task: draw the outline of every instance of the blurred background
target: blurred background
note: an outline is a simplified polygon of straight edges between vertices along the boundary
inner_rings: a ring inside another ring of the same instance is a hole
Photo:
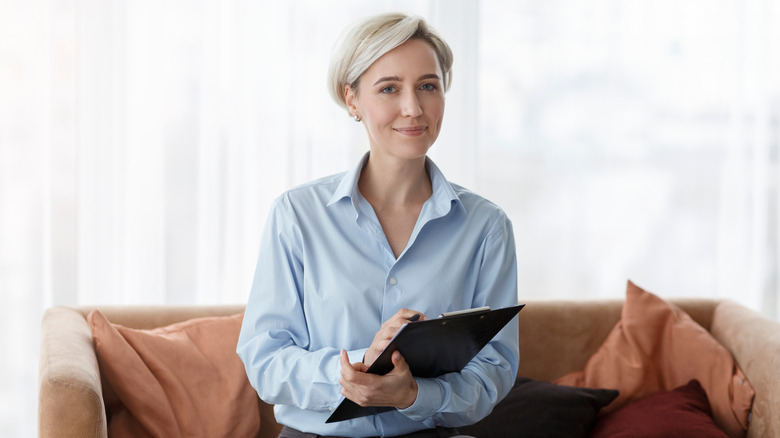
[[[662,297],[711,297],[732,299],[777,320],[780,315],[780,21],[779,0],[398,0],[394,1],[102,0],[0,0],[0,411],[0,437],[36,436],[39,329],[42,312],[52,305],[244,303],[248,295],[260,236],[271,200],[290,186],[350,168],[368,148],[364,130],[331,101],[325,88],[331,47],[345,26],[362,15],[400,9],[422,15],[443,33],[455,52],[454,77],[441,136],[430,154],[450,180],[472,189],[500,205],[513,221],[518,252],[520,300],[623,298],[627,279]]]

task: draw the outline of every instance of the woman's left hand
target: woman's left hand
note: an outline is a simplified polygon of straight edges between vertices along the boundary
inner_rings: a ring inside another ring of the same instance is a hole
[[[350,364],[346,351],[342,350],[340,355],[341,369],[341,377],[338,381],[342,387],[341,394],[361,406],[390,406],[402,409],[407,408],[413,404],[417,397],[418,385],[402,355],[397,351],[392,354],[392,361],[395,368],[385,375],[366,374],[368,367],[361,362]]]

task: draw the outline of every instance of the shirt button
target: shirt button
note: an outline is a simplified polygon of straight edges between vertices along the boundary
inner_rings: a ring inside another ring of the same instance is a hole
[[[389,280],[390,284],[395,285],[397,284],[397,279],[395,277],[391,277]]]

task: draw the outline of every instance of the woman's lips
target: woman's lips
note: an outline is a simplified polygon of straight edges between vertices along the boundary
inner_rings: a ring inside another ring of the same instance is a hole
[[[426,131],[427,127],[425,126],[416,126],[412,127],[393,128],[398,132],[404,135],[409,136],[417,136],[421,135]]]

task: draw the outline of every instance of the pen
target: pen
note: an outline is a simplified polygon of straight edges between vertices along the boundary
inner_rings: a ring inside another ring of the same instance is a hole
[[[413,322],[418,320],[421,316],[421,315],[419,312],[408,319],[408,321]]]

